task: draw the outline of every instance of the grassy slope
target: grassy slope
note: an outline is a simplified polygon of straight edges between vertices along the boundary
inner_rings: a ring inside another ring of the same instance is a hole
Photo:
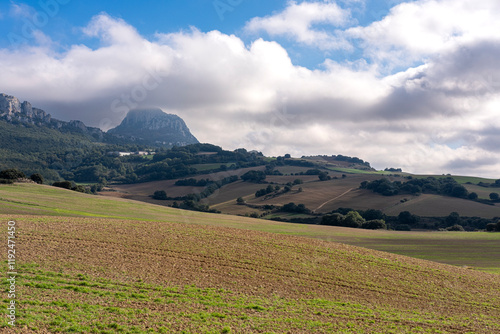
[[[484,242],[488,240],[498,245],[499,234],[475,233],[399,233],[289,224],[176,210],[138,202],[85,195],[60,189],[30,184],[0,185],[0,223],[15,218],[18,229],[18,328],[14,331],[1,327],[0,332],[29,333],[57,332],[98,333],[211,333],[411,333],[490,333],[500,331],[500,303],[499,276],[466,269],[319,240],[312,238],[368,243],[397,248],[393,240],[407,240],[403,249],[426,240],[433,246],[445,247],[449,241],[468,244],[477,240],[473,247],[482,249],[485,253],[499,251]],[[1,299],[0,307],[5,308],[7,299]],[[0,257],[3,262],[6,256],[4,251]],[[21,212],[38,215],[23,216]]]
[[[491,333],[500,331],[500,303],[499,276],[325,241],[215,226],[99,218],[17,216],[19,265],[18,290],[18,333],[42,332],[129,333],[210,333]],[[212,216],[203,215],[197,218],[211,220]],[[6,308],[6,300],[1,300],[0,307]]]
[[[417,257],[450,264],[473,267],[481,270],[500,273],[500,234],[484,233],[470,233],[450,232],[446,233],[420,232],[363,231],[363,230],[324,226],[283,223],[228,215],[216,215],[180,210],[128,200],[87,195],[52,187],[29,184],[18,184],[14,185],[0,185],[0,214],[8,214],[13,217],[20,214],[84,217],[92,217],[160,221],[210,225],[307,237],[340,242]]]

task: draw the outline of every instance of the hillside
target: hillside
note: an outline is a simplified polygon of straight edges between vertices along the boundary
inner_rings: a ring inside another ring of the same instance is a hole
[[[53,187],[33,184],[15,184],[13,185],[0,185],[0,214],[17,215],[38,215],[57,217],[87,217],[139,221],[157,221],[208,225],[254,231],[267,232],[305,237],[360,246],[460,266],[470,267],[493,273],[500,273],[500,233],[477,232],[473,233],[453,232],[417,232],[371,231],[329,226],[296,224],[228,215],[212,214],[181,210],[127,199],[88,195]]]
[[[183,331],[197,333],[283,333],[381,332],[410,333],[440,332],[445,333],[492,333],[500,330],[499,276],[324,241],[221,227],[177,223],[88,218],[17,216],[19,252],[22,256],[17,284],[20,291],[17,333],[50,332],[147,333],[177,333]]]
[[[406,182],[410,176],[415,179],[430,177],[414,175],[350,169],[349,173],[340,167],[324,166],[329,169],[329,180],[320,181],[317,175],[307,175],[312,167],[282,166],[274,166],[274,174],[266,176],[265,182],[258,183],[239,181],[225,185],[200,202],[227,214],[246,215],[255,214],[264,218],[280,217],[284,219],[315,218],[315,215],[290,215],[283,213],[270,212],[269,206],[279,207],[289,203],[302,204],[316,214],[327,214],[340,208],[349,208],[353,210],[379,210],[387,216],[397,217],[400,212],[407,211],[422,217],[445,217],[454,211],[463,217],[479,217],[490,220],[500,216],[500,203],[488,203],[450,196],[429,193],[419,194],[402,193],[394,196],[385,196],[367,189],[359,188],[363,181],[374,181],[383,178],[393,182]],[[205,188],[192,186],[179,186],[175,183],[184,177],[178,179],[131,184],[117,184],[109,185],[113,192],[102,192],[103,195],[127,198],[163,205],[172,205],[176,200],[159,201],[152,199],[151,195],[158,190],[163,190],[171,197],[183,196],[200,193]],[[450,176],[460,185],[472,192],[476,192],[480,198],[487,199],[490,192],[495,192],[499,188],[488,188],[477,184],[495,183],[495,180]],[[214,181],[233,175],[241,176],[250,170],[265,170],[263,166],[221,171],[217,170],[204,174],[190,176],[196,180],[209,179]],[[257,197],[256,192],[269,186],[281,188],[267,195]],[[240,196],[245,201],[244,205],[236,202]],[[431,176],[436,179],[443,178],[443,176]],[[282,192],[288,186],[290,191]]]

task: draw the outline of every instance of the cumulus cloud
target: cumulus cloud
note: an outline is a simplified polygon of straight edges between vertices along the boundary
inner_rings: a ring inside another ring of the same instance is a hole
[[[14,50],[0,49],[0,91],[28,100],[63,120],[79,119],[88,124],[106,129],[118,125],[131,107],[157,106],[183,117],[198,139],[232,149],[243,147],[260,150],[269,155],[341,154],[358,156],[369,161],[377,168],[400,167],[411,172],[472,174],[496,177],[500,166],[498,154],[500,119],[496,116],[500,106],[500,71],[495,62],[500,56],[500,42],[494,37],[484,36],[480,39],[465,39],[427,54],[421,60],[425,64],[388,75],[382,74],[379,63],[361,61],[349,63],[326,60],[321,69],[312,70],[293,64],[286,49],[276,42],[259,38],[246,45],[238,36],[224,34],[218,31],[202,32],[194,28],[188,31],[160,34],[148,40],[126,22],[103,13],[95,17],[81,32],[88,38],[96,38],[101,43],[95,49],[84,45],[73,45],[63,52],[46,45]],[[437,1],[416,1],[418,5],[441,3]],[[366,45],[366,53],[373,49]]]
[[[345,30],[346,35],[352,38],[359,39],[365,55],[380,62],[385,61],[392,65],[410,65],[415,62],[420,62],[423,58],[443,52],[465,43],[469,43],[478,40],[499,40],[500,21],[496,18],[500,8],[500,2],[493,0],[476,1],[472,0],[421,0],[402,3],[392,8],[389,14],[379,21],[374,22],[366,27],[355,27]]]
[[[336,27],[344,26],[350,19],[350,11],[340,8],[334,1],[312,2],[303,2],[299,4],[294,1],[289,1],[287,7],[281,12],[271,16],[254,18],[247,23],[245,27],[245,31],[254,33],[264,31],[271,36],[286,36],[306,45],[320,48],[325,50],[330,49],[349,48],[350,46],[339,34],[330,32],[326,29],[316,28],[317,25],[326,25]]]

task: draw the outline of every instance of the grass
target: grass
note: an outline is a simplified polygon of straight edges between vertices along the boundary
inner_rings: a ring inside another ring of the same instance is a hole
[[[12,219],[23,214],[50,216],[40,220],[44,221],[52,216],[109,218],[125,220],[156,221],[208,225],[307,237],[351,244],[445,263],[476,268],[488,272],[498,273],[500,266],[500,233],[407,232],[373,231],[314,225],[293,224],[225,215],[204,214],[196,212],[178,210],[156,205],[128,200],[82,194],[52,187],[29,184],[17,184],[13,185],[0,185],[0,214],[6,219]]]
[[[500,300],[498,276],[319,240],[212,226],[176,223],[90,218],[25,216],[17,218],[19,251],[23,258],[18,267],[18,323],[15,333],[43,332],[60,333],[234,333],[431,333],[495,332],[500,330]],[[9,300],[1,298],[0,307],[4,308]],[[2,252],[0,260],[6,260]]]

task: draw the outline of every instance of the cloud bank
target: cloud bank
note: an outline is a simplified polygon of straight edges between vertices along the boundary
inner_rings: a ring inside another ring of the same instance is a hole
[[[96,15],[82,31],[85,38],[98,39],[99,46],[91,48],[83,44],[73,45],[63,51],[56,49],[47,36],[39,46],[0,50],[0,91],[28,100],[60,119],[81,119],[87,124],[107,129],[118,124],[130,108],[141,106],[157,106],[183,117],[197,138],[230,149],[241,147],[263,151],[267,155],[343,154],[359,156],[378,168],[399,167],[411,172],[469,174],[500,178],[500,119],[497,115],[500,107],[500,68],[496,65],[500,56],[499,24],[494,18],[500,7],[495,1],[484,0],[480,5],[467,0],[443,1],[422,0],[397,5],[384,18],[365,27],[352,26],[349,11],[330,1],[289,3],[283,12],[249,21],[244,29],[283,36],[316,49],[344,47],[361,50],[365,57],[354,63],[326,59],[321,68],[313,70],[293,64],[286,48],[275,41],[258,38],[246,45],[239,36],[224,34],[218,31],[202,32],[196,29],[173,33],[160,33],[148,40],[126,22],[103,13]],[[319,23],[334,26],[333,30],[321,30],[314,25]]]

